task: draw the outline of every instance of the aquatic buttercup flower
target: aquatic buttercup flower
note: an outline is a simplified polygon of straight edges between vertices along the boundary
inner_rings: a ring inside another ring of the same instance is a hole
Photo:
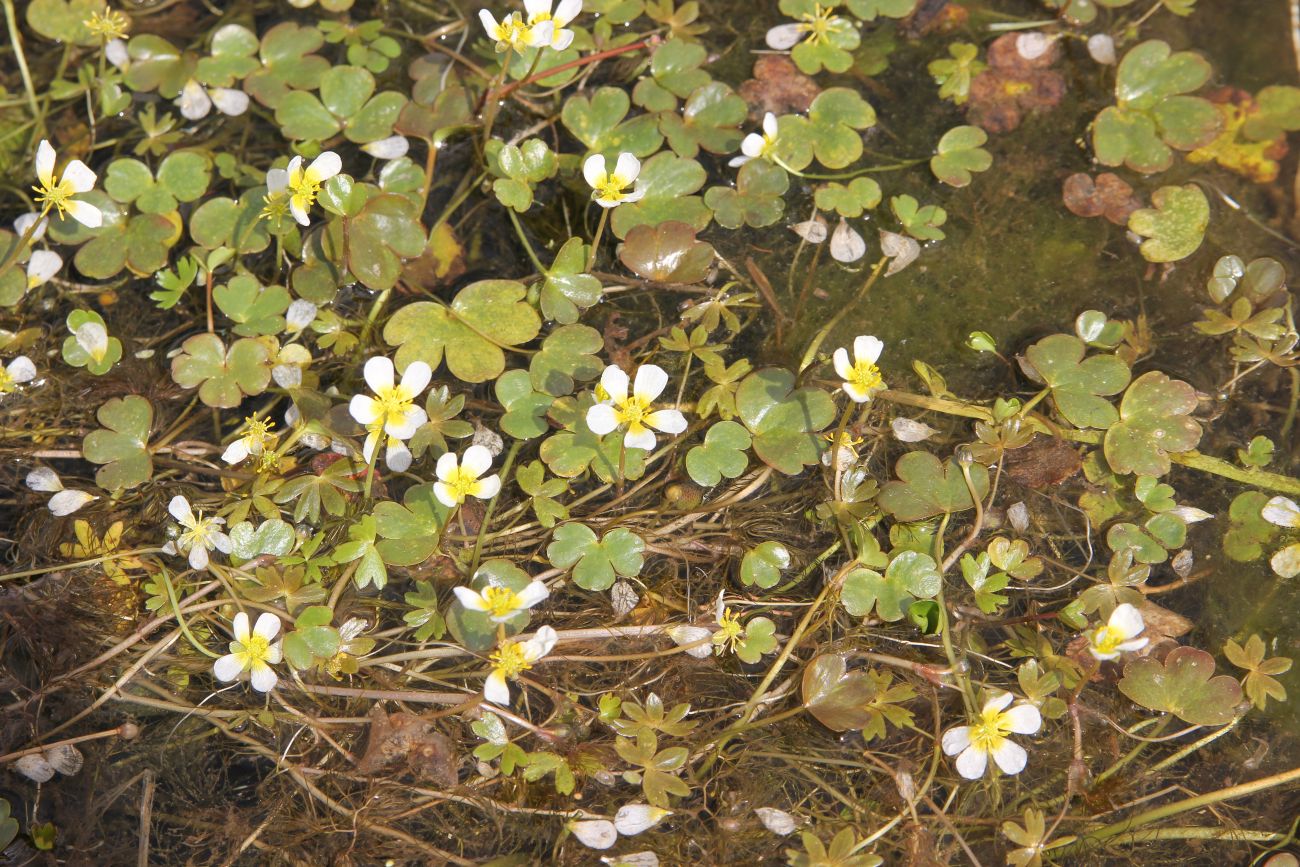
[[[772,155],[775,146],[777,142],[778,130],[777,117],[771,112],[767,112],[764,116],[762,123],[762,133],[748,133],[741,142],[741,155],[734,157],[728,162],[731,167],[738,167],[755,158],[766,158]]]
[[[26,270],[27,282],[27,287],[29,291],[42,285],[56,275],[64,264],[62,258],[58,253],[47,250],[36,250],[31,253]]]
[[[518,12],[509,13],[498,22],[487,9],[479,9],[479,18],[488,35],[496,44],[496,51],[502,53],[509,51],[522,52],[529,48],[548,45],[552,43],[555,25],[551,20],[543,20],[533,24],[526,22],[522,14]]]
[[[607,172],[605,157],[600,154],[592,154],[583,164],[584,177],[593,190],[592,198],[602,207],[612,208],[622,204],[638,201],[644,196],[644,190],[632,189],[641,169],[640,161],[631,153],[621,153],[617,159],[614,173]]]
[[[538,604],[549,596],[549,591],[544,583],[534,579],[518,593],[506,586],[490,583],[479,592],[464,586],[453,587],[453,592],[465,609],[488,614],[491,621],[498,623],[504,622]]]
[[[54,173],[57,153],[46,139],[39,143],[35,162],[38,184],[32,188],[36,193],[36,202],[41,205],[44,212],[54,209],[61,219],[65,213],[89,228],[98,228],[103,222],[102,212],[92,204],[73,199],[73,195],[90,191],[94,186],[97,176],[80,160],[72,160],[57,178]]]
[[[958,774],[967,779],[979,779],[985,772],[990,756],[1003,773],[1014,775],[1023,770],[1028,760],[1025,749],[1009,739],[1010,734],[1033,734],[1040,729],[1042,721],[1040,712],[1031,704],[1023,702],[1007,709],[1014,699],[1010,693],[1004,693],[988,700],[983,707],[978,721],[971,725],[958,726],[945,732],[942,737],[942,747],[946,755],[958,757],[955,764]]]
[[[561,51],[569,47],[575,36],[574,32],[565,27],[582,12],[582,0],[561,0],[552,12],[552,0],[524,0],[524,5],[528,16],[526,25],[533,27],[546,23],[551,23],[553,31],[548,45],[555,51]]]
[[[249,104],[249,96],[241,90],[228,88],[207,88],[195,79],[190,79],[184,86],[175,102],[184,118],[194,121],[207,117],[214,105],[222,113],[229,116],[239,116],[247,111]]]
[[[98,497],[84,491],[65,488],[58,474],[48,467],[40,467],[27,474],[25,482],[32,491],[53,493],[47,504],[50,512],[56,516],[62,517],[73,513]]]
[[[88,321],[79,326],[73,333],[74,338],[79,347],[97,364],[102,363],[109,350],[109,336],[104,323],[93,321]]]
[[[425,410],[415,405],[415,400],[431,380],[432,372],[428,364],[422,361],[415,361],[408,365],[399,384],[395,382],[395,370],[391,360],[383,356],[375,356],[366,362],[363,373],[366,383],[375,394],[374,398],[364,395],[354,395],[348,408],[352,417],[368,431],[363,450],[366,460],[370,460],[382,436],[392,453],[394,441],[399,444],[411,438],[428,419]],[[405,450],[405,446],[399,446],[398,454]]]
[[[885,387],[877,363],[883,349],[883,342],[874,336],[858,336],[853,343],[853,361],[851,365],[846,348],[837,348],[833,355],[833,361],[836,372],[844,381],[842,387],[846,394],[855,402],[862,403],[869,401],[875,392]]]
[[[485,447],[480,445],[471,445],[465,451],[463,458],[458,459],[455,453],[449,452],[441,456],[436,465],[436,474],[438,481],[434,483],[434,493],[438,500],[450,509],[458,506],[471,496],[485,500],[493,498],[500,491],[501,481],[498,474],[483,475],[490,467],[492,460],[491,452]]]
[[[657,442],[654,430],[673,435],[680,434],[686,429],[687,423],[682,413],[675,409],[653,410],[652,405],[668,384],[668,374],[657,365],[645,364],[637,370],[630,394],[628,375],[615,365],[608,366],[601,376],[600,388],[603,392],[603,399],[588,410],[586,420],[588,427],[598,435],[608,434],[620,426],[625,427],[624,446],[652,450]]]
[[[812,12],[801,15],[799,21],[775,26],[767,31],[765,41],[770,48],[781,51],[789,50],[806,37],[809,44],[815,45],[829,42],[832,36],[846,31],[854,27],[847,19],[834,14],[835,4],[831,3],[827,5],[816,3]]]
[[[18,385],[29,382],[36,377],[36,369],[30,357],[19,355],[6,366],[0,366],[0,396],[16,391]]]
[[[84,20],[83,25],[91,34],[106,42],[116,39],[123,39],[129,31],[130,20],[122,13],[116,10],[108,8],[92,12],[89,18]]]
[[[1138,609],[1128,602],[1116,606],[1106,623],[1088,633],[1089,651],[1097,660],[1112,660],[1117,658],[1123,653],[1140,649],[1148,644],[1149,638],[1137,638],[1144,629],[1144,621]]]
[[[213,666],[214,675],[222,682],[230,682],[239,679],[245,672],[249,673],[251,685],[259,692],[268,692],[276,686],[278,678],[271,666],[279,663],[283,657],[280,642],[273,642],[281,627],[280,617],[267,611],[261,614],[250,632],[249,617],[245,612],[238,612],[232,622],[234,640],[229,643],[230,652],[216,660]]]
[[[302,156],[296,156],[291,159],[286,169],[272,169],[267,172],[266,182],[270,196],[287,191],[289,198],[289,210],[299,224],[305,226],[311,223],[307,212],[315,202],[323,183],[341,171],[341,158],[333,151],[324,151],[304,170]]]
[[[204,518],[201,510],[196,517],[187,498],[182,495],[175,495],[169,503],[168,512],[183,526],[183,532],[172,542],[168,542],[163,549],[166,553],[187,553],[190,566],[196,570],[206,569],[209,564],[209,551],[215,549],[228,554],[233,548],[230,538],[220,530],[225,520],[216,516]]]
[[[489,656],[493,667],[484,684],[484,696],[487,701],[508,707],[510,701],[508,681],[515,679],[552,650],[559,637],[551,626],[541,626],[533,637],[525,641],[506,640]]]
[[[245,432],[225,449],[222,456],[223,460],[231,465],[238,464],[250,456],[262,456],[268,447],[273,447],[278,436],[271,431],[275,423],[269,418],[245,417]]]

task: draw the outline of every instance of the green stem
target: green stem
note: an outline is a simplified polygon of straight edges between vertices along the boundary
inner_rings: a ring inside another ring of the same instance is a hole
[[[4,260],[0,265],[0,277],[4,276],[30,244],[33,236],[43,220],[45,221],[51,206],[47,203],[42,209],[38,216],[26,230],[6,256]]]
[[[524,248],[530,260],[539,274],[546,274],[546,269],[539,259],[525,233],[521,223],[514,209],[508,206],[505,209]]]
[[[596,232],[593,238],[587,263],[586,269],[589,273],[594,266],[597,258],[599,245],[605,228],[610,209],[601,207],[601,215]]]
[[[2,0],[11,43],[24,85],[28,101],[34,118],[39,119],[41,115],[40,106],[22,45],[21,34],[17,22],[13,0]]]
[[[873,267],[870,275],[855,297],[848,303],[843,305],[831,320],[821,329],[817,333],[805,351],[799,367],[800,374],[811,365],[821,345],[834,328],[849,311],[857,309],[861,301],[878,280],[890,258],[883,255]]]
[[[482,145],[485,153],[487,144],[491,139],[491,134],[502,99],[496,93],[508,74],[508,68],[513,52],[512,47],[507,47],[503,55],[500,73],[494,78],[487,91]]]
[[[489,523],[492,518],[502,489],[523,442],[517,440],[512,445],[503,463],[500,473],[502,483],[496,495],[489,501],[482,519],[475,543],[471,567],[468,573],[472,576],[478,568],[483,543]]]
[[[215,653],[198,641],[190,630],[186,621],[181,612],[168,570],[164,568],[159,571],[168,595],[168,599],[179,628],[194,648],[210,658],[219,658],[220,654]]]

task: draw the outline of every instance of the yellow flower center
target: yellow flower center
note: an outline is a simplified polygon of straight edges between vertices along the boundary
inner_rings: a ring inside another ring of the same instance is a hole
[[[2,366],[0,366],[0,395],[7,394],[17,389],[13,378],[8,371]]]
[[[507,47],[517,51],[527,48],[527,39],[531,28],[525,24],[520,13],[515,12],[502,19],[497,28],[496,37],[498,41],[498,50],[503,50]]]
[[[594,186],[593,198],[609,201],[617,202],[622,200],[626,195],[626,188],[632,184],[616,173],[606,175],[604,179]]]
[[[270,431],[274,426],[273,419],[259,419],[252,417],[246,417],[245,421],[247,430],[242,439],[249,451],[255,454],[264,451],[266,447],[273,444],[277,436]]]
[[[187,551],[196,547],[208,549],[213,548],[212,537],[217,530],[218,525],[210,518],[203,518],[201,513],[197,513],[195,525],[181,534],[178,539],[178,546]]]
[[[518,595],[508,587],[488,586],[481,594],[487,608],[487,613],[493,617],[506,617],[518,611],[522,607]]]
[[[32,187],[36,194],[36,201],[45,211],[52,207],[57,211],[59,218],[63,218],[68,202],[76,192],[70,182],[61,178],[52,180],[48,185],[43,181]]]
[[[115,10],[107,10],[102,13],[97,11],[82,23],[90,33],[106,42],[110,40],[124,38],[128,32],[129,22],[125,15]]]
[[[322,181],[310,170],[304,171],[300,169],[293,172],[289,177],[288,186],[291,192],[291,199],[304,211],[308,210],[316,201]]]
[[[491,654],[490,659],[495,669],[508,679],[515,679],[520,673],[532,667],[520,642],[508,641]]]
[[[1119,645],[1125,641],[1125,636],[1118,630],[1108,625],[1103,625],[1094,631],[1091,640],[1092,647],[1100,654],[1112,654],[1116,652]]]
[[[405,417],[412,410],[415,395],[398,383],[397,385],[379,390],[376,395],[376,400],[379,405],[379,415],[373,425],[381,429],[390,421],[397,421]]]
[[[816,3],[813,14],[804,16],[803,22],[797,26],[808,33],[807,43],[815,45],[827,42],[832,34],[843,29],[844,20],[834,15],[834,7],[827,7]]]
[[[634,394],[628,396],[626,400],[616,405],[615,411],[618,422],[626,425],[633,430],[644,427],[644,418],[651,413],[651,407],[649,402]]]
[[[259,218],[277,222],[290,214],[288,199],[283,192],[277,192],[264,195],[264,206],[259,214]]]
[[[982,711],[980,721],[970,727],[970,744],[978,750],[987,754],[991,754],[1001,747],[1007,736],[1011,731],[1011,724],[1007,714],[995,708],[988,708]]]
[[[719,621],[719,630],[713,637],[713,642],[716,646],[719,653],[729,650],[734,650],[742,638],[744,630],[739,618],[733,613],[731,609],[727,607]]]
[[[860,359],[855,361],[847,379],[848,383],[865,392],[870,392],[883,386],[883,380],[879,368],[873,363],[864,359]]]
[[[474,494],[479,488],[479,481],[477,476],[463,467],[458,466],[450,472],[444,483],[458,503],[463,501],[469,496]],[[489,592],[505,588],[489,588]],[[490,605],[492,604],[491,597],[487,596]]]
[[[251,633],[246,642],[233,642],[232,650],[242,663],[245,669],[251,668],[259,664],[267,664],[271,642],[265,637],[256,633]]]

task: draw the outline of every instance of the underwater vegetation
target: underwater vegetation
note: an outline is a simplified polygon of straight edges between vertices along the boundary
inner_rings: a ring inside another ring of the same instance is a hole
[[[1288,280],[1300,262],[1300,181],[1290,143],[1300,116],[1300,0],[781,0],[767,5],[666,0],[495,0],[482,10],[446,0],[2,0],[7,37],[0,60],[0,864],[779,864],[817,866],[1118,863],[1297,864],[1300,786],[1293,670],[1300,598],[1300,342]]]

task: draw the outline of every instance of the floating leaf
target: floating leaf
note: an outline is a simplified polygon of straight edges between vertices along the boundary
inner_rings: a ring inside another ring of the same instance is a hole
[[[860,177],[853,180],[848,184],[830,183],[817,188],[814,199],[817,208],[824,211],[834,211],[844,218],[855,218],[861,216],[865,210],[873,209],[880,203],[882,196],[880,185],[871,178]]]
[[[657,116],[648,114],[625,120],[631,105],[630,97],[624,89],[615,87],[601,87],[589,98],[579,95],[566,99],[561,112],[561,119],[565,127],[588,148],[589,153],[602,153],[608,161],[615,160],[620,152],[628,152],[638,157],[645,157],[658,151],[664,139],[658,128]]]
[[[697,161],[677,156],[666,151],[645,161],[637,180],[637,188],[645,192],[643,198],[636,202],[621,205],[614,210],[610,223],[613,231],[621,239],[625,238],[631,229],[639,225],[655,226],[669,220],[686,223],[699,232],[709,225],[713,215],[701,196],[693,195],[704,185],[708,174]]]
[[[785,170],[765,160],[754,159],[744,164],[738,172],[735,187],[715,186],[706,191],[704,202],[714,213],[714,219],[724,227],[734,229],[747,225],[757,228],[771,225],[779,220],[784,210],[784,195],[789,185],[789,178]]]
[[[228,348],[215,334],[199,334],[189,338],[181,345],[181,354],[173,359],[171,370],[173,379],[184,388],[199,388],[199,397],[207,406],[225,408],[238,406],[244,397],[260,394],[270,382],[272,361],[270,352],[264,342],[251,338],[240,338]]]
[[[1161,372],[1151,371],[1141,376],[1130,385],[1121,402],[1118,421],[1107,430],[1104,442],[1104,453],[1111,468],[1117,473],[1135,473],[1145,476],[1162,476],[1170,471],[1169,454],[1188,451],[1196,447],[1202,432],[1200,424],[1188,417],[1198,405],[1195,391],[1188,383],[1171,379]]]
[[[554,399],[549,395],[534,391],[532,382],[526,370],[512,370],[504,373],[496,380],[495,393],[505,411],[499,422],[502,431],[516,439],[525,440],[540,436],[550,428],[545,415]]]
[[[947,236],[939,227],[947,221],[947,212],[942,208],[935,205],[920,206],[918,201],[914,197],[904,194],[890,199],[891,209],[907,234],[920,241],[935,240],[942,240]]]
[[[1118,413],[1105,396],[1117,394],[1127,386],[1131,376],[1128,366],[1116,356],[1103,354],[1084,358],[1087,346],[1074,335],[1057,334],[1049,336],[1029,347],[1025,354],[1033,376],[1051,388],[1053,400],[1059,412],[1072,424],[1079,427],[1107,428],[1118,419]]]
[[[1137,210],[1130,215],[1128,225],[1131,231],[1146,238],[1140,249],[1145,259],[1154,262],[1170,262],[1187,258],[1201,246],[1210,217],[1209,204],[1203,191],[1195,183],[1178,187],[1170,186],[1160,188],[1151,195],[1154,208]]]
[[[1124,675],[1117,686],[1123,694],[1143,707],[1172,714],[1192,725],[1218,726],[1231,722],[1236,717],[1236,707],[1242,698],[1242,689],[1234,678],[1224,675],[1214,677],[1215,663],[1211,655],[1201,650],[1189,647],[1179,647],[1170,652],[1163,663],[1150,657],[1133,660],[1125,665]]]
[[[902,522],[911,522],[938,515],[961,511],[975,507],[970,492],[960,468],[950,460],[942,462],[934,455],[927,452],[913,451],[902,456],[894,467],[897,480],[886,483],[881,489],[878,499],[880,507]],[[969,467],[971,486],[979,497],[983,498],[989,490],[988,470],[983,464],[973,463]]]
[[[807,118],[787,116],[780,118],[778,130],[778,155],[795,169],[801,169],[809,163],[806,154],[811,153],[825,168],[842,169],[857,161],[863,153],[862,131],[875,126],[877,118],[874,109],[856,90],[838,87],[828,89],[819,94],[810,106]]]
[[[689,450],[686,457],[686,469],[692,480],[700,485],[708,487],[718,484],[723,477],[736,478],[742,474],[748,465],[747,451],[753,441],[749,433],[741,424],[730,421],[721,421],[714,424],[707,432],[703,443]]]
[[[1279,532],[1277,527],[1262,517],[1262,511],[1269,499],[1268,495],[1259,491],[1246,491],[1236,496],[1229,507],[1229,527],[1223,538],[1223,548],[1226,555],[1236,562],[1247,562],[1258,558],[1264,553],[1264,546],[1273,540]]]
[[[745,102],[726,84],[714,81],[700,87],[691,93],[680,113],[668,110],[660,115],[659,127],[673,151],[682,157],[694,158],[701,149],[714,154],[722,154],[734,151],[742,140],[739,126],[745,119],[748,112]]]
[[[213,301],[226,316],[236,323],[235,333],[245,336],[267,335],[279,333],[285,326],[284,314],[292,300],[287,290],[280,286],[262,287],[256,278],[247,273],[236,275],[227,283],[214,288],[212,295]]]
[[[715,250],[708,242],[696,240],[696,230],[689,224],[670,220],[654,226],[640,225],[629,231],[619,252],[620,261],[638,275],[652,281],[670,283],[695,283],[703,281],[707,277],[715,256]]]
[[[553,398],[571,394],[575,387],[575,380],[584,382],[595,380],[606,367],[596,354],[604,348],[603,336],[596,329],[585,325],[566,325],[558,328],[545,338],[539,351],[533,355],[529,370],[533,388]]]
[[[821,723],[834,731],[861,730],[867,740],[885,735],[886,721],[900,727],[911,723],[913,715],[898,704],[916,695],[911,687],[905,684],[893,685],[890,674],[868,670],[848,671],[846,657],[839,654],[823,654],[813,659],[804,670],[801,681],[801,693],[804,707]]]
[[[317,28],[286,21],[272,27],[262,36],[259,54],[261,68],[254,71],[244,81],[244,89],[262,104],[273,109],[293,90],[314,91],[319,85],[323,76],[331,67],[329,61],[314,53],[324,42],[324,37]]]
[[[777,541],[766,541],[756,546],[745,554],[742,560],[740,575],[742,583],[746,586],[757,586],[765,589],[773,587],[778,583],[782,571],[789,569],[792,560],[788,549]]]
[[[586,273],[587,245],[579,238],[574,237],[565,242],[558,252],[552,265],[545,273],[540,295],[540,304],[543,315],[562,324],[573,324],[578,320],[579,308],[586,309],[598,303],[602,296],[602,287],[599,279]]]
[[[937,178],[953,187],[964,187],[971,183],[973,172],[982,172],[988,170],[992,164],[992,156],[981,146],[988,141],[988,134],[978,127],[970,126],[958,126],[943,134],[936,147],[936,155],[930,160],[930,167]]]
[[[95,416],[104,428],[90,432],[83,441],[83,456],[90,462],[104,465],[96,472],[96,484],[105,490],[114,491],[137,486],[151,478],[154,469],[147,443],[153,420],[152,406],[148,400],[138,395],[129,395],[125,397],[111,399],[99,408]]]
[[[859,567],[852,570],[844,577],[841,592],[841,603],[852,616],[865,617],[874,609],[881,619],[890,622],[901,620],[907,607],[915,600],[933,598],[941,588],[941,577],[933,558],[926,554],[908,550],[900,553],[891,560],[883,575],[874,569]]]
[[[819,460],[822,444],[817,434],[831,424],[835,416],[835,404],[825,391],[812,387],[794,388],[795,376],[785,369],[767,368],[751,374],[742,381],[736,392],[736,403],[738,414],[752,435],[755,454],[768,465],[788,475],[796,475],[807,465],[815,464]]]
[[[566,523],[554,530],[553,541],[547,546],[547,557],[553,566],[563,569],[573,568],[573,581],[586,590],[603,591],[612,586],[617,576],[628,578],[638,575],[644,562],[644,540],[625,528],[616,528],[598,539],[594,531],[581,523]]]
[[[708,52],[702,45],[673,37],[663,42],[654,49],[651,58],[648,77],[642,78],[635,87],[632,94],[633,101],[647,110],[654,112],[676,110],[678,99],[685,99],[698,89],[710,83],[710,75],[699,67],[707,60]]]

